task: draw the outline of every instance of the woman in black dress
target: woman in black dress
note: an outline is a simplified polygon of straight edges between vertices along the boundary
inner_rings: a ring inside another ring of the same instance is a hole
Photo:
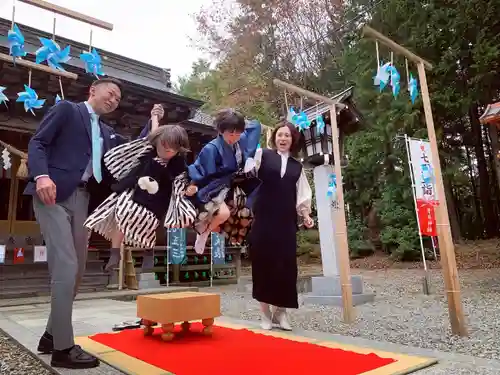
[[[284,330],[292,330],[286,312],[286,308],[298,308],[297,283],[297,266],[296,251],[297,247],[298,215],[302,216],[305,228],[310,228],[315,224],[310,216],[312,192],[300,162],[292,157],[297,151],[300,134],[294,126],[288,123],[279,123],[273,131],[271,142],[274,149],[259,149],[254,157],[255,165],[261,184],[253,207],[254,219],[249,238],[250,256],[252,264],[253,298],[260,302],[262,314],[262,328],[270,330],[275,322]],[[247,163],[247,169],[251,168]]]

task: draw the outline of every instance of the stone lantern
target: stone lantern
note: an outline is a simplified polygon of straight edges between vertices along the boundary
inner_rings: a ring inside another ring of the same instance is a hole
[[[341,271],[342,263],[339,259],[339,249],[341,245],[339,241],[340,230],[337,212],[345,212],[343,207],[340,207],[336,197],[331,194],[332,183],[335,179],[334,141],[331,116],[334,100],[336,112],[336,123],[338,130],[340,158],[340,167],[345,166],[347,162],[344,155],[344,138],[362,129],[362,117],[352,101],[353,88],[351,87],[332,97],[329,103],[321,102],[303,111],[310,122],[309,128],[302,130],[302,161],[305,167],[313,169],[315,192],[323,271],[323,277],[313,277],[311,281],[311,292],[304,296],[304,303],[335,305],[342,306],[342,294]],[[374,294],[364,292],[362,277],[354,274],[351,278],[353,306],[374,300]],[[347,236],[343,232],[341,236]]]

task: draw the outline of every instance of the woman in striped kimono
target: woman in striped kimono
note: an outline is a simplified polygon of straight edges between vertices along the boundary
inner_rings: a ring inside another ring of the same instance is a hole
[[[120,260],[120,248],[122,244],[147,249],[154,247],[156,240],[156,230],[165,216],[165,227],[185,227],[193,224],[196,214],[195,207],[183,196],[195,194],[194,189],[188,189],[187,166],[184,154],[189,150],[188,136],[184,128],[179,125],[167,125],[159,127],[153,125],[151,134],[146,138],[136,140],[112,149],[104,157],[104,164],[111,174],[117,181],[112,187],[113,192],[86,220],[85,225],[88,229],[96,231],[111,242],[111,257],[104,270],[114,269]]]

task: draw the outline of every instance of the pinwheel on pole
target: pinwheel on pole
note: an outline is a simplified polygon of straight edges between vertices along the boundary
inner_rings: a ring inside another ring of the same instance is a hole
[[[70,54],[70,45],[66,46],[62,51],[60,47],[53,39],[49,39],[40,37],[40,41],[43,45],[36,52],[36,63],[40,64],[45,61],[51,68],[63,71],[66,71],[61,65],[62,63],[66,63],[71,59]]]
[[[27,53],[24,48],[25,40],[23,35],[21,31],[17,25],[13,23],[12,29],[8,33],[7,40],[8,38],[9,52],[13,58],[14,65],[16,58],[26,57]]]
[[[406,57],[405,59],[406,73],[408,86],[408,90],[412,104],[414,104],[418,95],[418,83],[416,78],[409,71],[408,59]]]
[[[102,70],[102,61],[100,56],[96,49],[92,45],[92,28],[90,34],[90,39],[89,48],[88,52],[84,52],[80,54],[80,58],[84,63],[86,72],[94,75],[99,80],[99,76],[103,76],[106,74]]]
[[[400,90],[400,75],[395,66],[391,64],[390,69],[390,78],[391,76],[390,82],[394,98],[396,98]]]
[[[24,87],[25,91],[17,93],[18,97],[16,102],[20,102],[24,103],[24,107],[26,112],[30,111],[35,116],[33,109],[41,109],[45,103],[45,99],[39,99],[37,94],[35,90],[31,88],[31,77],[32,73],[30,69],[29,74],[29,82],[27,86],[25,83]]]
[[[64,100],[64,93],[62,83],[61,77],[59,77],[59,84],[61,96],[58,94],[56,95],[55,99],[55,103],[56,105],[59,101]]]
[[[316,106],[316,119],[315,117],[316,125],[316,132],[318,136],[322,134],[324,134],[326,124],[325,123],[322,114],[319,113],[319,109],[317,104]]]

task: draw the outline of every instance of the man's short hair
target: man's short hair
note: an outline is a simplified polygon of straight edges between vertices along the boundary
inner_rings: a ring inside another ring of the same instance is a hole
[[[109,83],[116,85],[120,90],[121,93],[123,93],[123,83],[119,80],[115,78],[110,77],[106,77],[106,78],[99,79],[92,82],[91,87],[95,87],[102,84]]]

